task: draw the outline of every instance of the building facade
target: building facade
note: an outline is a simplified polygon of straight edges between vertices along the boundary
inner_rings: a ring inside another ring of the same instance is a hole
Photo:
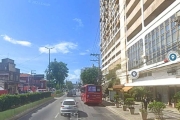
[[[126,41],[125,36],[124,21],[125,23],[124,17],[123,0],[100,0],[100,32],[101,42],[100,46],[102,62],[102,74],[104,75],[108,74],[109,70],[110,70],[117,66],[115,65],[121,64],[122,69],[121,74],[121,83],[125,83],[126,81],[126,75],[123,73],[126,73],[127,69],[126,64],[126,59],[125,52],[126,54],[125,47],[126,47],[125,44]]]
[[[0,62],[0,86],[6,90],[8,90],[9,95],[10,94],[14,94],[18,92],[18,86],[20,74],[20,69],[14,67],[16,66],[14,62],[14,60],[7,58],[6,59],[2,59],[2,62]]]
[[[32,90],[34,92],[38,89],[46,89],[47,83],[47,82],[44,78],[44,74],[38,74],[30,75],[32,74],[21,73],[20,75],[20,79],[21,83],[19,85],[19,89],[21,92],[25,92],[29,90]]]
[[[103,68],[102,71],[106,71],[116,60],[121,64],[121,70],[118,70],[117,73],[120,79],[121,83],[127,86],[146,86],[151,90],[153,94],[153,98],[160,96],[162,101],[166,103],[170,103],[173,95],[180,90],[180,77],[180,59],[179,57],[180,53],[179,38],[180,34],[179,30],[180,28],[178,23],[179,19],[180,1],[176,0],[119,0],[119,7],[118,11],[119,15],[120,24],[119,28],[120,33],[119,38],[120,46],[116,48],[121,50],[120,56],[110,57],[114,55],[112,51],[113,47],[103,47],[109,45],[108,43],[113,42],[109,34],[105,34],[107,30],[103,29],[104,26],[108,26],[108,24],[113,24],[112,21],[106,21],[106,23],[102,22],[104,20],[103,17],[109,13],[105,12],[106,14],[101,10],[101,43],[102,65]],[[103,3],[108,3],[109,7],[111,4],[109,3],[118,1],[118,0],[101,0],[101,9],[106,9]],[[112,16],[108,16],[107,20],[111,20]],[[116,47],[116,41],[112,44]],[[102,35],[106,35],[105,37]],[[110,8],[113,9],[113,7]]]
[[[179,52],[179,27],[177,23],[177,13],[180,9],[180,1],[174,0],[166,1],[168,0],[156,0],[152,1],[144,0],[140,0],[139,3],[134,2],[130,1],[127,6],[127,13],[131,8],[133,11],[129,16],[133,15],[137,17],[135,21],[133,16],[132,23],[132,26],[126,17],[127,35],[127,44],[128,70],[129,74],[131,74],[134,70],[137,74],[133,77],[130,75],[129,78],[132,83],[126,84],[126,86],[145,86],[149,87],[153,94],[153,98],[157,98],[158,95],[162,101],[170,104],[173,97],[176,92],[180,90],[179,86],[180,84],[178,76],[179,74],[179,60],[178,56]],[[175,55],[175,59],[171,59],[169,55]],[[132,27],[128,29],[128,24]],[[132,13],[140,11],[140,13]],[[131,6],[128,10],[128,8],[131,4]]]

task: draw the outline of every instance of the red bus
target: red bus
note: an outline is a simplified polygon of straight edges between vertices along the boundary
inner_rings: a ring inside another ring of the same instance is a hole
[[[98,85],[91,84],[87,84],[81,87],[81,99],[85,104],[89,103],[100,104],[102,103],[102,87]]]

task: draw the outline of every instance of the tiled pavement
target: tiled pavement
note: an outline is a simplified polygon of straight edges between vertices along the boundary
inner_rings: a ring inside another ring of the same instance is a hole
[[[139,114],[139,109],[141,108],[141,104],[140,102],[136,102],[136,105],[134,106],[135,108],[135,114],[131,115],[129,111],[127,110],[128,111],[123,111],[122,106],[118,107],[120,108],[116,108],[116,106],[114,105],[115,104],[110,102],[104,101],[103,100],[103,105],[107,107],[106,108],[114,113],[119,115],[121,117],[126,120],[142,120],[142,119]],[[163,111],[163,118],[166,120],[180,120],[180,112],[175,108],[174,108],[167,106]],[[149,111],[148,112],[147,120],[154,120],[154,114]]]

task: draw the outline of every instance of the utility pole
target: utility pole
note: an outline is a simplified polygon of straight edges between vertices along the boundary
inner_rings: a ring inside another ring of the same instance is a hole
[[[98,62],[98,84],[101,85],[101,75],[100,62],[100,54],[91,54],[89,55],[94,56],[98,59],[92,60],[90,61],[94,61]]]
[[[50,50],[54,48],[54,47],[49,48],[51,47],[44,47],[49,50],[49,70],[48,74],[49,72],[48,76],[49,82],[49,88],[51,86],[50,83]]]
[[[32,84],[32,77],[33,79],[34,81],[34,76],[33,78],[32,75],[36,74],[36,73],[32,71],[37,71],[35,70],[31,70],[31,82]],[[36,83],[36,82],[35,81],[35,83]]]

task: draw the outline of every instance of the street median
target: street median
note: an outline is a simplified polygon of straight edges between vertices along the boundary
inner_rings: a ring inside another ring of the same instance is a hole
[[[16,108],[0,112],[0,120],[13,120],[17,119],[33,110],[39,107],[44,104],[45,104],[54,100],[54,97],[49,97],[47,98],[42,99],[38,101],[37,101],[27,104],[24,105]]]

